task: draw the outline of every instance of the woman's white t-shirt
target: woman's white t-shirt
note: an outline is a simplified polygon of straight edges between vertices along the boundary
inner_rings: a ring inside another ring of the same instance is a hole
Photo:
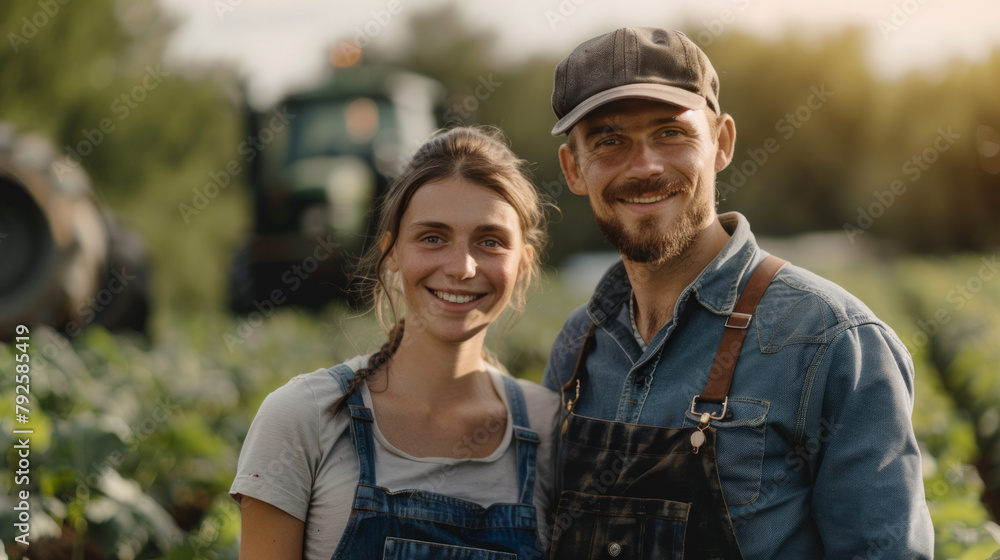
[[[250,428],[239,457],[238,472],[229,493],[238,501],[244,495],[266,502],[305,522],[304,559],[330,560],[349,519],[360,471],[349,428],[350,415],[345,413],[331,418],[330,408],[343,393],[339,383],[324,369],[295,377],[264,400]],[[377,416],[373,425],[377,484],[390,490],[417,489],[439,493],[488,506],[492,503],[516,503],[519,496],[516,456],[511,415],[501,371],[491,368],[489,374],[508,411],[505,436],[497,449],[487,457],[466,459],[432,457],[418,458],[397,449],[385,439],[378,428]],[[549,529],[546,518],[552,502],[552,438],[553,420],[559,405],[558,394],[529,381],[517,380],[523,392],[531,428],[541,440],[537,450],[534,501],[538,514],[540,538],[547,542]],[[358,356],[344,363],[354,371],[367,365],[368,356]],[[371,397],[366,384],[359,389],[367,407],[372,408]],[[477,442],[472,438],[462,444],[470,447],[470,455]]]

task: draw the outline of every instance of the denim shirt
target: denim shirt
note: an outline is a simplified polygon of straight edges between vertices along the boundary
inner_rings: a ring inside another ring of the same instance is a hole
[[[785,558],[932,558],[933,530],[924,495],[920,456],[911,423],[914,372],[911,358],[899,338],[862,303],[839,286],[791,264],[778,273],[758,305],[740,354],[729,394],[730,415],[716,422],[718,467],[723,490],[739,543],[746,559]],[[589,377],[574,411],[580,415],[607,420],[666,427],[696,426],[699,418],[690,412],[691,401],[704,387],[729,314],[754,268],[768,255],[756,243],[745,218],[736,212],[718,216],[731,238],[721,252],[679,296],[672,316],[643,350],[634,337],[629,314],[630,281],[620,260],[606,272],[589,303],[573,312],[557,337],[543,379],[543,385],[558,391],[571,376],[589,323],[595,322],[595,345],[586,358]]]

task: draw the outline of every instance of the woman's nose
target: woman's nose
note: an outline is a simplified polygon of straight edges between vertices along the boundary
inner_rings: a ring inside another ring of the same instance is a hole
[[[476,260],[469,249],[463,245],[456,245],[449,253],[444,272],[449,275],[460,280],[471,278],[475,276],[477,268]]]

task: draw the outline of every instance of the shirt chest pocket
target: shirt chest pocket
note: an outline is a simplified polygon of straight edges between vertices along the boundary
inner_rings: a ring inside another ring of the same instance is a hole
[[[712,421],[711,425],[717,430],[717,463],[723,491],[728,506],[742,506],[756,501],[760,492],[765,444],[766,421],[770,403],[762,400],[742,398],[729,398],[728,403],[728,411],[725,418]],[[684,426],[697,426],[699,419],[699,415],[692,414],[689,409],[685,415]]]
[[[388,537],[385,542],[383,553],[383,560],[517,560],[518,555],[513,553],[500,552],[462,546],[441,544],[393,537]]]

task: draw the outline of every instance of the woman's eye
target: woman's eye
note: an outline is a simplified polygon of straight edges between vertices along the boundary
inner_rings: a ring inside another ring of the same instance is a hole
[[[423,241],[428,243],[435,244],[439,243],[441,242],[441,238],[439,236],[435,236],[431,235],[433,236],[428,236],[423,239]]]

